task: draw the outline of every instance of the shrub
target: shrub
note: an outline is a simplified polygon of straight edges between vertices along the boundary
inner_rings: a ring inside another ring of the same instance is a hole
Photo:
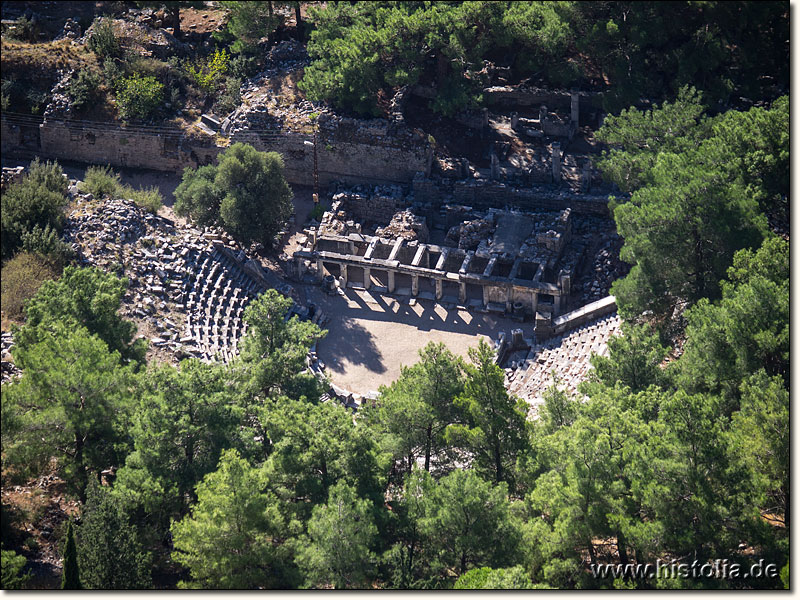
[[[66,194],[67,183],[58,164],[49,162],[44,165],[37,160],[31,163],[29,171],[19,184],[12,185],[2,196],[0,214],[0,238],[2,245],[2,256],[8,259],[22,243],[22,236],[36,227],[44,228],[49,227],[57,231],[62,231],[64,217],[63,210],[67,203]]]
[[[157,187],[153,186],[147,189],[141,188],[138,190],[129,185],[124,185],[119,188],[117,193],[127,199],[133,200],[138,206],[147,210],[152,213],[156,214],[163,204],[163,197]]]
[[[2,277],[0,277],[0,307],[6,318],[18,321],[23,319],[23,308],[28,299],[34,296],[45,281],[55,279],[59,276],[59,272],[50,261],[38,255],[26,252],[20,252],[5,264],[2,268]]]
[[[86,106],[97,97],[100,83],[100,78],[98,75],[87,68],[79,70],[77,77],[71,80],[67,90],[67,94],[71,101],[74,108],[80,110]]]
[[[26,100],[30,108],[31,114],[39,114],[48,102],[49,96],[49,92],[35,89],[29,89],[26,94]]]
[[[309,215],[309,220],[321,221],[323,215],[330,207],[326,206],[321,203],[316,203],[312,209]]]
[[[124,74],[123,69],[119,66],[114,58],[110,57],[106,57],[103,63],[103,77],[106,84],[109,88],[116,90]]]
[[[226,114],[231,112],[237,108],[241,103],[241,96],[240,92],[241,80],[235,77],[227,77],[225,83],[225,89],[216,104],[216,112],[219,114]]]
[[[107,19],[100,19],[95,21],[93,30],[88,42],[89,49],[99,56],[105,58],[119,56],[121,52],[121,47],[114,31],[113,25],[111,21]]]
[[[72,255],[71,247],[63,240],[55,229],[47,225],[43,228],[37,225],[30,231],[26,232],[21,235],[21,243],[22,251],[25,252],[38,255],[47,260],[58,270],[62,269],[65,263]]]
[[[89,166],[85,173],[84,180],[81,185],[82,189],[96,197],[101,198],[105,195],[115,195],[120,185],[120,176],[112,170],[110,166]]]
[[[3,32],[5,37],[25,42],[36,43],[39,39],[40,28],[38,24],[22,15],[12,24],[4,28]]]
[[[59,163],[54,161],[48,161],[42,164],[37,156],[30,164],[25,179],[29,184],[40,185],[53,192],[63,195],[67,193],[69,184]]]
[[[120,81],[117,97],[120,114],[123,119],[145,119],[155,111],[163,101],[164,91],[164,85],[151,76],[141,76],[136,72],[130,77],[125,78]]]
[[[229,68],[231,75],[240,79],[245,79],[254,75],[258,72],[259,68],[257,57],[241,54],[239,54],[232,58],[230,62]]]
[[[221,76],[227,72],[230,60],[227,50],[222,49],[221,53],[218,49],[204,62],[198,59],[194,64],[188,63],[186,67],[187,76],[204,91],[209,92],[215,89]]]

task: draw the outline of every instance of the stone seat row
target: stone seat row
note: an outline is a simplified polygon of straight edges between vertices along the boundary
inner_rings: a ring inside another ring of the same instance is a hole
[[[620,319],[615,313],[578,328],[559,337],[549,340],[544,344],[532,348],[513,380],[509,391],[525,399],[533,408],[541,404],[543,394],[553,383],[552,373],[555,372],[561,387],[565,387],[569,393],[575,393],[580,382],[585,380],[592,367],[590,361],[592,354],[607,355],[607,340],[619,331]]]
[[[255,281],[233,261],[223,254],[216,250],[212,252],[204,252],[195,257],[191,252],[187,257],[187,265],[200,268],[189,272],[194,274],[186,281],[187,298],[186,307],[185,337],[192,339],[200,352],[203,359],[208,361],[219,358],[228,363],[238,354],[238,342],[247,330],[242,320],[244,308],[262,289],[261,285]]]

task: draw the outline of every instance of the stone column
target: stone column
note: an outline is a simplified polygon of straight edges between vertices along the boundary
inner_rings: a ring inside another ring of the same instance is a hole
[[[491,171],[490,175],[493,180],[498,180],[500,177],[499,160],[493,148],[490,157],[490,163]]]
[[[506,301],[506,313],[511,314],[513,306],[512,300],[513,294],[513,289],[510,284],[506,289],[507,294]]]
[[[535,320],[535,315],[538,308],[538,293],[532,290],[531,295],[531,310]]]
[[[340,271],[341,287],[346,288],[348,280],[348,264],[340,264]]]
[[[563,296],[559,295],[554,295],[554,316],[558,316],[562,313],[563,301]]]
[[[483,297],[483,301],[484,307],[488,306],[489,302],[489,297],[488,286],[483,284],[482,289]]]
[[[435,294],[436,300],[441,300],[443,293],[443,283],[441,279],[437,278],[435,280]]]
[[[544,123],[547,117],[547,109],[546,105],[541,105],[540,108],[539,115],[540,125],[542,129],[543,131],[544,129]]]
[[[363,270],[364,273],[363,278],[363,286],[365,290],[369,290],[371,286],[371,269],[368,267],[364,267]]]
[[[580,178],[580,186],[582,192],[586,192],[590,191],[591,187],[592,169],[590,161],[586,161],[583,167]]]
[[[573,90],[571,93],[571,120],[577,127],[579,124],[579,96],[577,91]]]
[[[388,275],[388,288],[387,288],[389,293],[393,293],[395,289],[395,273],[392,269],[387,271]]]
[[[459,295],[459,299],[460,303],[465,304],[467,295],[466,294],[466,282],[461,280],[460,284]]]
[[[317,276],[319,281],[322,281],[324,277],[324,271],[323,262],[321,258],[317,258]]]
[[[417,296],[419,292],[419,276],[417,275],[412,275],[411,278],[411,290],[412,296]]]
[[[512,130],[516,129],[518,125],[518,112],[512,112],[511,115],[511,121],[510,126]]]
[[[561,181],[561,145],[557,142],[553,142],[551,146],[552,150],[552,175],[553,181],[557,183]]]

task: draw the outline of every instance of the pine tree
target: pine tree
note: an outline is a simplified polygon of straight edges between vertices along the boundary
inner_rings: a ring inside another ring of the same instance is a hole
[[[82,589],[77,556],[77,550],[75,542],[72,521],[69,520],[64,551],[64,560],[63,565],[61,589],[68,590],[78,590]]]
[[[90,589],[146,589],[152,586],[150,571],[152,563],[150,554],[143,550],[136,527],[130,524],[127,517],[106,488],[102,488],[93,479],[88,488],[88,499],[83,511],[82,523],[77,532],[80,565],[86,587]]]

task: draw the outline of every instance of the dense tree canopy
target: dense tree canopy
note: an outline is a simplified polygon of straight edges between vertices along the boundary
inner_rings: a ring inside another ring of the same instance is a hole
[[[93,481],[89,486],[87,502],[84,507],[81,525],[77,528],[78,562],[80,566],[80,578],[85,589],[147,589],[152,587],[150,568],[152,563],[150,556],[142,547],[137,528],[129,523],[127,517],[109,491]]]
[[[447,115],[478,104],[482,88],[489,82],[484,60],[509,68],[513,81],[537,77],[554,86],[593,85],[603,90],[605,110],[615,111],[649,98],[657,101],[674,96],[684,84],[706,90],[709,105],[725,104],[739,96],[770,100],[788,89],[788,67],[785,59],[789,37],[787,4],[779,2],[685,2],[663,3],[611,2],[334,2],[311,11],[315,26],[308,48],[313,61],[306,71],[301,87],[314,99],[327,99],[342,108],[365,114],[377,114],[377,93],[406,85],[433,85],[438,89],[431,108]]]
[[[292,212],[291,191],[283,175],[284,162],[277,152],[260,152],[248,144],[237,142],[218,155],[218,165],[208,165],[197,169],[187,168],[184,172],[183,179],[175,192],[176,201],[175,209],[178,214],[191,216],[199,224],[218,224],[243,243],[260,242],[270,246],[273,238]]]
[[[127,422],[133,390],[131,367],[122,365],[119,353],[110,350],[103,341],[83,328],[70,329],[58,323],[37,342],[28,346],[14,348],[15,361],[25,372],[20,381],[4,386],[3,395],[18,416],[16,439],[7,450],[12,462],[28,469],[42,466],[55,459],[65,480],[84,499],[90,472],[96,475],[104,469],[120,463],[127,450]]]
[[[491,346],[480,340],[463,361],[441,344],[429,344],[376,399],[354,410],[328,395],[330,382],[308,367],[308,355],[327,332],[294,314],[294,300],[270,289],[248,303],[239,357],[217,364],[145,365],[145,341],[134,341],[137,326],[118,315],[127,282],[94,268],[69,267],[14,310],[27,321],[14,329],[13,360],[23,375],[2,387],[2,452],[4,484],[56,473],[65,480],[64,501],[80,500],[80,518],[61,529],[65,588],[152,588],[155,575],[181,578],[181,588],[248,589],[312,587],[341,589],[778,588],[788,583],[790,525],[789,328],[789,241],[786,227],[789,205],[788,65],[788,5],[780,2],[414,2],[331,2],[309,7],[310,57],[301,86],[310,99],[325,99],[347,111],[375,115],[398,87],[421,85],[433,90],[431,109],[446,116],[483,103],[482,92],[499,66],[508,82],[599,90],[607,116],[596,136],[605,149],[595,162],[617,191],[610,206],[631,272],[612,287],[624,323],[575,395],[556,376],[534,407],[507,393],[507,377]],[[176,211],[203,226],[220,225],[243,243],[270,243],[293,210],[280,156],[238,142],[220,154],[217,164],[187,170],[176,192]],[[2,194],[4,280],[24,281],[30,257],[66,256],[60,236],[68,184],[57,165],[36,162],[23,181]],[[710,563],[717,559],[748,567],[763,562],[776,567],[774,578],[594,578],[590,565],[668,562]],[[227,31],[212,38],[251,56],[280,20],[279,3],[300,13],[300,2],[227,2]],[[30,547],[5,534],[8,510],[3,504],[3,587],[24,587]],[[191,3],[161,2],[173,14]]]
[[[222,453],[217,471],[207,475],[197,488],[198,500],[191,514],[172,524],[176,559],[190,570],[192,581],[183,583],[183,588],[203,587],[215,589],[242,589],[262,587],[281,587],[286,584],[285,574],[281,568],[283,550],[279,542],[291,531],[282,518],[274,495],[264,491],[263,472],[249,465],[234,449]]]
[[[738,250],[758,247],[767,234],[767,220],[763,211],[783,215],[788,197],[785,175],[788,164],[787,102],[780,98],[771,109],[754,108],[744,114],[733,110],[712,118],[705,117],[697,93],[684,87],[676,101],[645,112],[630,109],[607,119],[597,136],[611,146],[598,163],[606,176],[632,194],[629,200],[622,199],[611,205],[619,233],[626,239],[620,257],[634,266],[628,276],[615,282],[612,291],[616,294],[622,315],[635,322],[650,310],[664,332],[682,308],[704,298],[717,299],[721,292],[720,285]],[[765,128],[753,136],[746,125],[761,121]]]
[[[95,335],[107,345],[109,350],[118,352],[125,361],[142,362],[146,349],[146,340],[134,340],[136,324],[121,318],[117,312],[128,281],[94,267],[86,268],[66,267],[60,280],[45,282],[26,306],[25,313],[27,318],[24,326],[18,329],[15,335],[17,346],[23,351],[43,338],[55,327],[84,328],[91,334]]]

